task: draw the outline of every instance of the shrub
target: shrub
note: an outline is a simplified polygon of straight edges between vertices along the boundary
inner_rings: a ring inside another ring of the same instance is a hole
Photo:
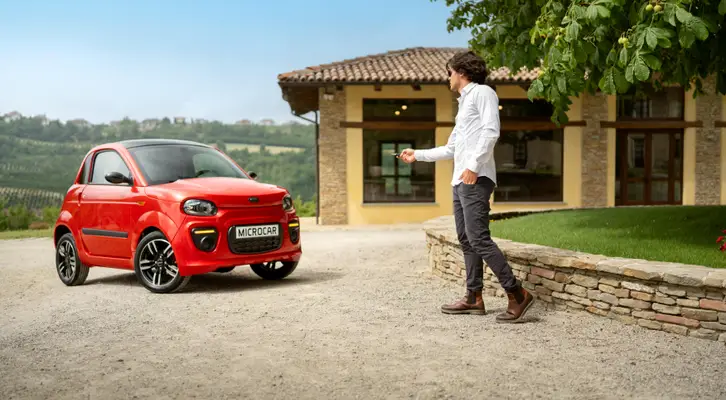
[[[42,211],[42,221],[48,224],[49,225],[54,225],[60,213],[60,207],[45,207]]]
[[[294,204],[296,211],[297,215],[301,217],[312,217],[316,215],[316,203],[315,198],[311,201],[306,202],[302,201],[300,195],[294,200]]]
[[[24,230],[28,229],[29,225],[37,218],[26,206],[22,205],[16,205],[11,207],[7,208],[6,212],[7,218],[7,229],[12,230]]]

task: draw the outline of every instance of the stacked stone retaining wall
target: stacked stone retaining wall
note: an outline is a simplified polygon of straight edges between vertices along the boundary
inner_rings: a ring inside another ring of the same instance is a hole
[[[579,311],[613,319],[625,324],[708,340],[726,342],[726,270],[681,264],[600,256],[536,245],[518,243],[507,240],[496,239],[519,279],[548,309]],[[453,228],[441,224],[425,229],[430,267],[433,274],[464,286],[465,272],[463,256]],[[487,267],[484,274],[485,296],[505,296],[496,278]]]

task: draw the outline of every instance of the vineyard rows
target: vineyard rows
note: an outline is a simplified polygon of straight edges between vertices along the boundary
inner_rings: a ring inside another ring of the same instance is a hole
[[[0,203],[4,202],[6,206],[23,205],[30,209],[39,210],[48,207],[61,207],[65,194],[51,191],[36,189],[18,188],[0,187]]]

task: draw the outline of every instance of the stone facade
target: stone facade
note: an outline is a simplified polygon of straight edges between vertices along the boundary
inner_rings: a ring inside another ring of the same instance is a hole
[[[696,117],[703,122],[703,127],[696,129],[695,188],[695,204],[700,205],[720,205],[721,179],[720,167],[721,157],[721,128],[714,127],[714,121],[721,121],[722,107],[722,97],[716,90],[716,77],[712,76],[702,81],[705,94],[696,97]]]
[[[704,267],[599,256],[535,245],[524,244],[503,240],[496,241],[511,264],[517,277],[523,281],[523,285],[549,309],[585,312],[645,328],[703,339],[726,342],[726,271]],[[462,253],[453,228],[440,221],[426,228],[429,262],[433,275],[465,285],[465,271]],[[487,269],[484,276],[485,296],[505,296],[495,276]]]
[[[607,207],[608,162],[607,157],[608,141],[606,129],[600,127],[599,121],[608,121],[608,111],[607,96],[599,92],[594,95],[582,94],[583,99],[582,106],[583,119],[587,125],[583,127],[582,140],[582,207]]]
[[[345,91],[336,91],[332,100],[325,99],[322,89],[319,94],[320,114],[319,141],[320,189],[320,223],[327,225],[347,224],[348,220],[347,211],[347,178],[346,174],[347,152],[346,129],[340,127],[341,121],[345,121],[346,115],[346,100]]]

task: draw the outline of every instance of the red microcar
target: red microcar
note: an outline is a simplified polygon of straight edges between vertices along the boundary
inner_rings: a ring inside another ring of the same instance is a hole
[[[299,221],[290,194],[284,188],[255,181],[255,174],[246,172],[221,151],[207,145],[181,140],[144,139],[123,141],[95,147],[87,154],[67,195],[54,229],[57,273],[64,284],[70,286],[84,284],[91,266],[97,266],[133,270],[138,280],[151,292],[166,293],[181,290],[193,275],[215,272],[228,272],[240,265],[250,265],[252,270],[263,279],[282,279],[294,271],[302,254]]]

